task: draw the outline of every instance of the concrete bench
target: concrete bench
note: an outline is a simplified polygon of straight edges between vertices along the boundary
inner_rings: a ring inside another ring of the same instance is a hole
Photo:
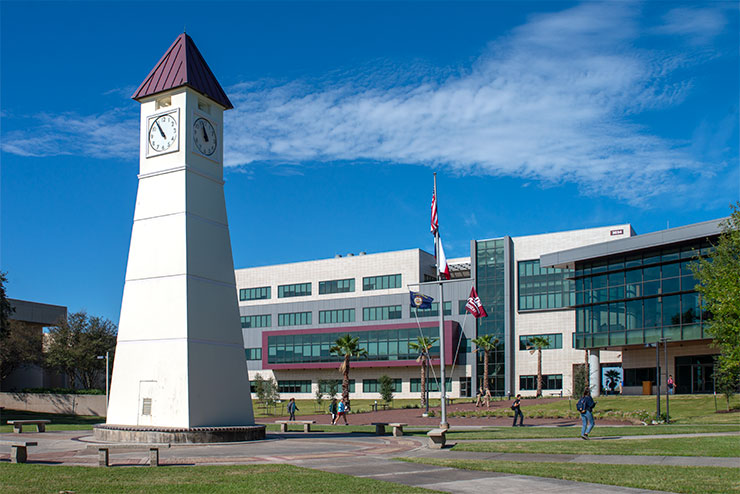
[[[393,436],[396,437],[403,436],[403,427],[409,425],[405,423],[392,423],[376,422],[371,424],[376,427],[375,435],[385,435],[385,427],[389,426],[393,428]]]
[[[428,444],[429,448],[435,449],[439,449],[443,448],[446,443],[446,430],[439,428],[430,430],[427,434],[428,438]]]
[[[13,429],[14,433],[22,433],[22,429],[24,425],[36,425],[38,432],[45,432],[45,425],[50,423],[50,420],[10,420],[6,422],[10,425],[13,425]]]
[[[11,446],[11,463],[25,463],[27,460],[27,447],[32,446],[37,446],[38,443],[34,441],[10,440],[0,440],[0,444],[5,445]]]
[[[91,445],[86,448],[89,450],[98,450],[99,466],[110,467],[109,455],[111,451],[116,452],[124,451],[149,450],[149,460],[150,466],[159,466],[159,449],[170,449],[170,443],[143,443],[139,444],[127,443],[122,443],[118,444],[105,444]]]
[[[310,420],[306,420],[302,421],[277,421],[274,423],[280,424],[280,432],[288,432],[288,424],[303,424],[303,431],[307,433],[310,432],[310,428],[311,424],[315,424],[317,422]]]

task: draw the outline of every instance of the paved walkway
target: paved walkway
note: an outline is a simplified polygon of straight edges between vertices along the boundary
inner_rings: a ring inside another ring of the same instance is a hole
[[[569,481],[490,472],[480,472],[403,462],[392,459],[398,457],[473,458],[491,460],[553,461],[591,463],[739,466],[740,459],[683,457],[636,457],[581,455],[541,455],[455,452],[449,449],[431,450],[425,447],[425,438],[410,436],[398,438],[357,433],[344,433],[340,430],[332,433],[270,433],[267,440],[258,442],[180,445],[160,451],[161,464],[166,465],[183,465],[285,463],[331,472],[388,481],[454,493],[495,492],[520,494],[526,492],[561,493],[587,490],[591,493],[639,493],[648,491],[597,484],[587,484]],[[29,462],[38,464],[96,466],[98,461],[96,447],[90,431],[51,431],[46,433],[0,434],[1,439],[21,438],[38,442],[39,446],[29,448]],[[110,459],[112,465],[147,465],[147,450],[111,452]],[[0,461],[9,462],[9,450],[0,448]],[[631,436],[638,439],[646,436]]]

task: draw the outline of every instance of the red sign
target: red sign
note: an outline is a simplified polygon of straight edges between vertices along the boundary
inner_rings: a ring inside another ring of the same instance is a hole
[[[611,230],[610,233],[611,236],[621,235],[624,234],[624,230],[622,229],[618,229],[614,230]]]

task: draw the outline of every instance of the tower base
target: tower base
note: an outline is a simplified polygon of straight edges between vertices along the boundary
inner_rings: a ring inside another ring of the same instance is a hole
[[[109,442],[140,443],[178,443],[183,444],[206,443],[237,442],[264,440],[266,426],[262,425],[237,426],[229,427],[199,427],[187,428],[143,426],[133,426],[110,424],[99,424],[93,427],[95,440]]]

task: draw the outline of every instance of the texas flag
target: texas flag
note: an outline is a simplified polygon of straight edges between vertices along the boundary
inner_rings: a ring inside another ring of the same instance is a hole
[[[438,276],[443,277],[448,280],[450,279],[450,272],[449,268],[443,248],[442,243],[441,236],[438,240],[438,253],[437,260],[438,272]]]

